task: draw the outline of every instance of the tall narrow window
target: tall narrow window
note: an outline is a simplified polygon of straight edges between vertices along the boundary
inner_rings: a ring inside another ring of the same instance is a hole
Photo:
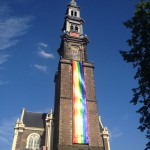
[[[33,150],[40,150],[40,136],[38,134],[34,133],[33,133],[29,135],[27,139],[27,144],[26,148]]]
[[[74,29],[73,25],[71,25],[70,28],[71,31],[75,30]]]
[[[78,32],[78,27],[76,25],[75,30],[76,31]]]
[[[72,9],[71,14],[72,17],[74,13]]]
[[[75,16],[77,16],[77,12],[75,11],[74,15],[75,13]]]

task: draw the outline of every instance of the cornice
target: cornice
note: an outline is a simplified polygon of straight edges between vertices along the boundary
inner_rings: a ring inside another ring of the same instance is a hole
[[[61,37],[63,40],[67,40],[69,43],[71,41],[79,43],[80,42],[87,43],[85,44],[89,43],[89,41],[87,37],[88,36],[83,36],[83,35],[78,37],[74,37],[69,35],[69,33],[64,33],[66,34],[61,35]]]
[[[26,127],[23,129],[27,130],[38,131],[45,131],[45,129],[44,128],[40,128],[30,127]]]
[[[85,22],[82,18],[73,16],[67,15],[66,14],[65,19],[70,19],[76,21],[78,21],[84,23]]]

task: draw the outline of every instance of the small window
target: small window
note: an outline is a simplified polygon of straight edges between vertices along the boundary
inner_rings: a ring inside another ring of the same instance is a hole
[[[40,150],[40,136],[38,134],[34,133],[33,133],[29,135],[27,139],[27,144],[26,148],[33,150]]]
[[[75,29],[76,32],[77,30],[77,33],[79,28],[76,26]]]
[[[74,28],[72,24],[70,27],[71,32],[73,29],[74,31]]]
[[[77,12],[75,11],[74,15],[75,13],[75,16],[77,16]]]
[[[74,12],[72,10],[71,12],[71,16],[73,16]]]

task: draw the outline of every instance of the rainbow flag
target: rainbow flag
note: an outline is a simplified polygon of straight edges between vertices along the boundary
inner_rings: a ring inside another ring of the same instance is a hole
[[[73,143],[76,144],[89,144],[88,129],[87,112],[86,95],[85,84],[84,80],[84,76],[82,64],[83,63],[79,62],[73,60],[72,64],[73,68]]]

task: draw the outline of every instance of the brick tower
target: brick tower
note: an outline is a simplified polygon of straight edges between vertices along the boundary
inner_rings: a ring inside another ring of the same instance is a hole
[[[68,6],[66,11],[64,24],[62,29],[63,33],[61,37],[61,42],[60,47],[58,50],[60,57],[58,68],[55,77],[55,94],[54,117],[54,129],[53,146],[53,150],[110,150],[109,143],[109,136],[107,128],[104,128],[98,115],[97,102],[95,94],[93,70],[94,70],[94,64],[88,61],[87,56],[87,45],[89,42],[88,38],[83,32],[83,28],[84,20],[80,16],[80,8],[74,0],[72,0]]]
[[[94,64],[88,61],[87,56],[87,45],[89,42],[88,38],[83,32],[83,26],[84,20],[80,16],[80,8],[74,0],[72,0],[68,5],[66,14],[64,24],[62,29],[63,33],[61,37],[61,42],[60,47],[58,51],[60,58],[58,66],[58,70],[55,75],[55,99],[54,110],[47,113],[31,112],[27,111],[24,107],[22,110],[21,117],[17,120],[14,132],[14,136],[12,146],[12,150],[110,150],[109,141],[109,134],[107,128],[103,127],[101,120],[98,114],[97,102],[95,94],[94,77],[93,73],[94,69]]]

